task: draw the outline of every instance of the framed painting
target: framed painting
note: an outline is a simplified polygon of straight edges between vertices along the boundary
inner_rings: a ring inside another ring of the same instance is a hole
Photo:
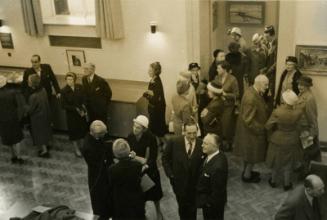
[[[83,50],[66,50],[67,57],[69,69],[69,71],[73,72],[77,74],[82,74],[83,72],[83,64],[86,63],[86,59],[85,54]]]
[[[12,38],[12,34],[10,33],[0,33],[0,40],[2,48],[7,49],[14,49],[13,41]]]
[[[212,4],[212,31],[215,31],[217,29],[218,25],[218,1],[214,1]]]
[[[257,1],[231,1],[227,2],[227,20],[230,25],[246,25],[259,26],[263,26],[265,21],[265,2]]]
[[[326,75],[327,77],[327,46],[317,46],[301,45],[297,45],[296,48],[296,56],[298,60],[298,68],[304,73],[308,74],[321,75]]]

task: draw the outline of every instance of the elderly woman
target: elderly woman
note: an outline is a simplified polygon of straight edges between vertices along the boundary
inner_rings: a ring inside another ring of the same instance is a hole
[[[293,166],[302,160],[303,155],[303,151],[301,146],[299,137],[300,135],[296,128],[298,121],[301,116],[303,112],[301,109],[294,108],[298,101],[297,95],[291,90],[286,90],[282,95],[284,103],[279,107],[273,111],[265,126],[268,131],[268,136],[269,144],[266,161],[268,165],[272,170],[272,175],[268,182],[271,187],[274,188],[277,186],[278,175],[282,174],[283,177],[284,189],[286,191],[293,188],[292,187],[291,177]]]
[[[149,119],[149,128],[153,134],[155,134],[158,138],[158,143],[162,144],[163,141],[162,138],[167,132],[167,128],[165,119],[166,105],[163,87],[162,82],[160,77],[161,71],[161,66],[159,62],[155,62],[150,64],[148,73],[151,79],[148,86],[148,90],[142,95],[148,99],[149,103],[148,107]]]
[[[21,164],[25,161],[21,158],[20,149],[20,143],[23,138],[23,133],[20,124],[18,116],[18,111],[19,103],[18,98],[19,94],[14,90],[9,88],[7,84],[7,80],[5,76],[0,75],[0,131],[0,135],[3,145],[11,146],[12,155],[11,162],[15,164],[16,163]]]
[[[281,104],[281,95],[284,91],[289,90],[289,89],[294,91],[298,96],[299,92],[298,85],[298,80],[302,75],[302,74],[297,68],[297,64],[298,62],[296,57],[292,56],[288,56],[286,59],[286,68],[281,75],[276,97],[275,104],[277,106]]]
[[[149,176],[155,183],[155,186],[153,187],[145,193],[145,197],[146,201],[153,201],[155,205],[157,213],[158,219],[162,219],[162,215],[160,207],[160,199],[162,198],[163,194],[161,186],[160,176],[159,171],[157,165],[157,156],[158,148],[156,140],[153,134],[148,130],[148,126],[149,122],[147,116],[139,115],[133,120],[134,124],[133,125],[133,129],[132,133],[128,135],[127,140],[130,146],[132,151],[135,152],[136,156],[140,157],[145,158],[145,163],[149,166],[146,172]]]
[[[173,116],[174,128],[174,133],[177,135],[181,135],[182,133],[183,124],[187,122],[192,119],[194,120],[194,116],[195,116],[193,109],[190,102],[188,98],[188,96],[190,85],[189,81],[182,80],[178,80],[176,86],[177,90],[177,94],[175,94],[172,98],[172,107],[174,112]]]
[[[77,157],[81,157],[80,148],[82,145],[82,141],[86,134],[88,129],[87,126],[87,122],[86,118],[87,114],[85,105],[86,103],[85,93],[82,85],[76,83],[76,74],[72,72],[68,72],[65,77],[66,82],[66,86],[61,90],[62,105],[66,112],[66,118],[67,122],[69,139],[72,141],[75,149],[75,154]]]
[[[81,152],[86,162],[88,169],[88,184],[90,193],[92,209],[94,214],[100,216],[100,220],[107,220],[112,214],[109,191],[109,186],[108,171],[109,167],[113,162],[112,143],[106,140],[108,139],[107,134],[107,127],[101,120],[96,120],[91,123],[90,128],[90,132],[85,136],[83,146],[81,149]]]
[[[235,111],[239,102],[239,91],[237,79],[231,74],[231,68],[230,64],[226,61],[222,61],[217,64],[217,69],[218,75],[215,80],[218,83],[222,84],[223,94],[222,94],[224,102],[224,109],[222,117],[222,131],[224,142],[224,150],[230,150],[232,145],[235,128],[236,119],[235,118]]]
[[[207,107],[202,110],[201,115],[201,120],[203,125],[204,135],[208,133],[213,133],[222,136],[222,130],[221,121],[224,110],[224,103],[222,98],[223,90],[222,85],[218,83],[214,82],[210,82],[207,86],[208,91],[208,95],[211,100]]]
[[[130,219],[136,219],[145,220],[145,201],[144,196],[141,185],[142,171],[143,165],[139,162],[131,159],[130,154],[130,147],[127,141],[123,139],[116,139],[113,144],[113,152],[114,156],[118,159],[118,163],[111,166],[108,171],[109,177],[109,185],[110,193],[112,197],[113,207],[113,220]]]
[[[28,101],[27,112],[29,114],[31,122],[31,132],[34,145],[38,146],[40,150],[39,151],[39,156],[42,157],[47,158],[50,156],[48,151],[47,146],[52,137],[51,120],[51,113],[48,101],[48,97],[46,92],[44,88],[40,86],[41,77],[36,74],[33,74],[28,77],[28,84],[32,91],[32,93],[29,97]]]
[[[298,81],[299,99],[297,107],[303,109],[304,113],[301,118],[299,122],[299,129],[301,133],[301,136],[305,136],[313,141],[312,145],[304,149],[304,164],[305,172],[309,171],[308,170],[309,166],[311,160],[317,161],[321,161],[321,155],[319,143],[319,136],[318,123],[317,116],[318,118],[317,109],[317,104],[315,98],[312,93],[311,88],[313,86],[312,79],[307,76],[301,76]]]

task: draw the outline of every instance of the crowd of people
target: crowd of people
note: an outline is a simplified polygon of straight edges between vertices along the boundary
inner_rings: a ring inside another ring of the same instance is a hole
[[[244,166],[240,176],[243,183],[257,183],[261,181],[260,173],[254,169],[256,164],[265,162],[271,170],[271,177],[267,181],[270,187],[276,188],[281,182],[285,191],[293,189],[292,174],[297,171],[302,171],[305,178],[304,189],[294,190],[297,197],[286,203],[276,215],[276,219],[300,219],[299,198],[305,196],[310,202],[313,219],[319,219],[319,210],[313,205],[324,192],[324,184],[318,176],[309,175],[309,164],[311,160],[321,161],[317,115],[317,105],[313,94],[310,89],[313,85],[312,79],[301,74],[297,67],[297,57],[289,56],[285,60],[286,68],[282,74],[275,95],[277,46],[274,26],[267,26],[262,34],[254,33],[252,40],[253,45],[249,47],[244,39],[240,28],[234,27],[228,33],[233,41],[228,45],[229,52],[225,55],[224,50],[218,49],[213,52],[214,59],[207,75],[201,75],[199,63],[190,63],[187,71],[181,72],[176,83],[176,93],[171,99],[172,112],[171,121],[173,125],[169,130],[166,123],[166,103],[163,86],[160,76],[162,70],[160,62],[151,63],[148,72],[150,79],[147,91],[142,94],[148,103],[148,117],[140,115],[134,119],[132,131],[126,139],[111,140],[107,128],[107,115],[112,92],[107,81],[95,73],[95,64],[85,63],[82,84],[78,84],[76,73],[68,72],[65,77],[66,84],[61,90],[50,65],[41,63],[40,55],[33,55],[31,59],[32,67],[25,71],[21,87],[8,82],[7,78],[0,75],[0,128],[2,143],[12,147],[12,163],[24,164],[19,145],[23,138],[23,127],[29,128],[34,145],[39,147],[38,157],[50,158],[49,148],[52,134],[51,98],[59,98],[66,113],[69,139],[73,142],[76,157],[84,157],[88,167],[88,182],[93,212],[102,219],[145,219],[145,201],[154,201],[158,220],[164,218],[159,204],[163,194],[157,163],[158,151],[162,149],[162,165],[176,196],[180,219],[196,219],[197,208],[202,208],[204,219],[224,219],[224,209],[227,201],[228,161],[225,152],[231,152],[242,159]],[[145,190],[144,177],[149,177],[154,186]],[[168,136],[168,131],[175,134]]]

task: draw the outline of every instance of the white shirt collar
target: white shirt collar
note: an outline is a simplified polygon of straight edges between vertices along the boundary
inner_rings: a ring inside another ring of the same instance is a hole
[[[90,83],[91,82],[92,82],[95,74],[93,74],[89,76]]]
[[[304,189],[306,197],[308,200],[311,206],[314,204],[312,204],[313,202],[313,197],[307,193],[308,192]]]
[[[185,145],[186,152],[188,152],[189,148],[189,142],[185,136],[184,135]],[[192,152],[190,153],[193,153],[195,147],[196,141],[195,139],[192,143]]]
[[[206,163],[208,163],[215,155],[219,154],[220,151],[218,149],[217,151],[207,156]]]

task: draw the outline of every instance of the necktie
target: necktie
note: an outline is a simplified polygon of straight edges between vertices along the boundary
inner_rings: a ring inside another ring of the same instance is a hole
[[[192,153],[192,146],[193,146],[191,142],[188,142],[189,147],[187,152],[188,158],[190,158]]]

